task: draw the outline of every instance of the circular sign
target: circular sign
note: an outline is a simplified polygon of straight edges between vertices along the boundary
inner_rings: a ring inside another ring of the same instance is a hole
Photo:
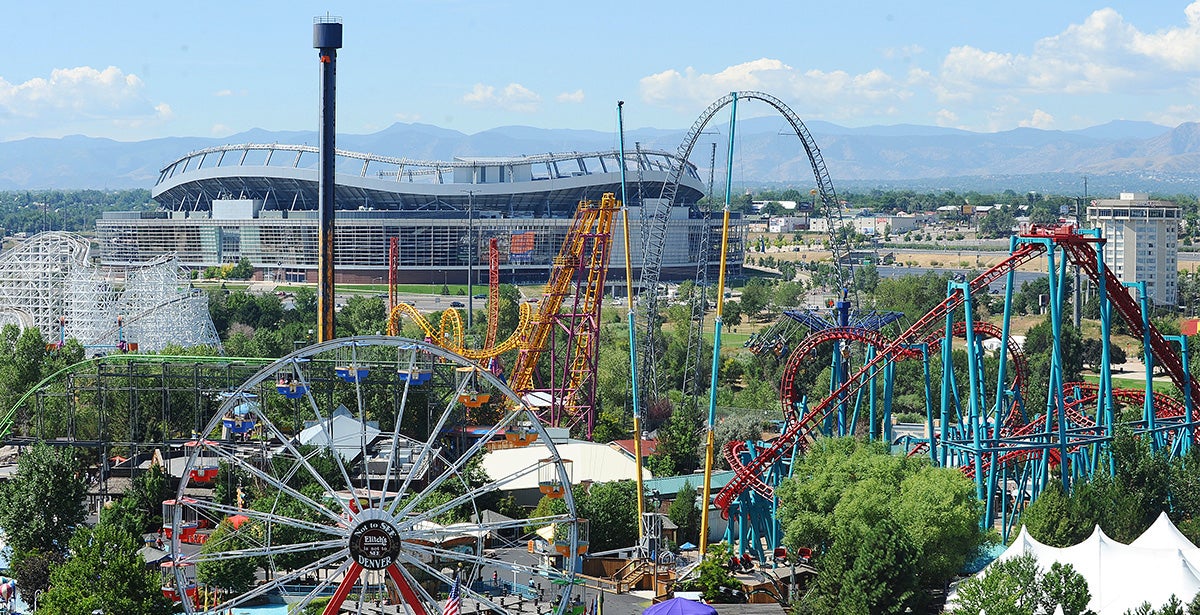
[[[384,569],[393,564],[400,551],[401,544],[398,532],[390,523],[379,519],[369,519],[354,528],[350,536],[349,550],[353,560],[364,568],[372,570],[379,570]]]

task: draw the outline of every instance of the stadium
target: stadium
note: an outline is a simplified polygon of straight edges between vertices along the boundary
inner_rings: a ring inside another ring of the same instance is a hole
[[[597,200],[608,191],[620,196],[621,160],[618,151],[557,153],[501,158],[461,158],[440,162],[404,159],[338,150],[336,166],[336,280],[346,283],[378,283],[388,281],[389,241],[398,237],[398,283],[465,283],[470,269],[477,283],[487,279],[490,239],[498,238],[501,278],[507,282],[540,282],[557,254],[580,199]],[[250,260],[257,279],[316,282],[318,259],[318,149],[309,145],[243,144],[207,148],[187,154],[164,167],[151,194],[160,207],[154,211],[105,213],[97,223],[101,264],[111,267],[130,266],[171,253],[185,266],[199,268]],[[715,256],[720,242],[720,216],[708,217],[695,206],[706,190],[693,164],[687,163],[670,214],[661,269],[661,280],[694,278],[706,241]],[[678,158],[668,152],[640,149],[626,153],[626,174],[635,279],[640,269],[644,216],[650,216]],[[732,225],[729,256],[730,276],[741,275],[745,226],[736,215]],[[612,241],[612,278],[623,278],[624,242]]]

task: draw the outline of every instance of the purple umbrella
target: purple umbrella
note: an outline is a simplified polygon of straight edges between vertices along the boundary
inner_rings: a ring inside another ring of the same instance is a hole
[[[643,612],[643,615],[717,615],[716,609],[708,605],[695,601],[677,597],[652,606]]]

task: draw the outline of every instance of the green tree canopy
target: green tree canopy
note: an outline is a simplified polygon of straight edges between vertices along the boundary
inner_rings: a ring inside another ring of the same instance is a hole
[[[147,569],[137,550],[139,546],[137,538],[126,531],[120,523],[107,523],[103,521],[94,528],[80,527],[70,542],[71,556],[61,565],[54,568],[51,574],[50,588],[40,597],[40,606],[47,612],[65,615],[89,615],[97,611],[135,615],[164,615],[174,612],[171,603],[163,596],[157,572]]]
[[[689,481],[685,481],[668,510],[668,518],[678,527],[676,538],[678,543],[688,542],[699,543],[700,516],[701,512],[697,504],[697,490]]]
[[[74,528],[83,522],[86,512],[83,504],[86,488],[72,449],[51,447],[41,441],[28,448],[19,458],[16,475],[0,488],[0,526],[5,532],[9,545],[18,553],[28,552],[61,553],[65,551]]]
[[[926,460],[891,454],[885,444],[846,438],[818,439],[799,462],[793,477],[783,482],[778,491],[781,503],[779,514],[789,551],[808,546],[818,554],[819,581],[813,597],[815,606],[850,605],[864,612],[887,612],[894,608],[922,608],[926,594],[917,588],[941,588],[990,537],[978,527],[982,506],[975,498],[973,484],[955,469],[930,467]]]
[[[1018,557],[997,561],[988,567],[986,574],[970,578],[959,584],[953,613],[957,615],[1053,615],[1057,606],[1062,606],[1064,615],[1095,615],[1087,608],[1091,595],[1086,580],[1068,564],[1055,563],[1044,574],[1033,555],[1027,554]]]

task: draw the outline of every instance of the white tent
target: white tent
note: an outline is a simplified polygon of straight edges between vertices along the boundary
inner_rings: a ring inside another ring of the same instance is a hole
[[[339,406],[332,415],[317,423],[302,430],[298,437],[300,444],[328,447],[332,447],[346,462],[351,462],[362,454],[364,446],[369,446],[380,433],[380,430],[369,424],[364,424],[353,416],[344,406]]]
[[[1018,557],[1026,553],[1034,555],[1042,569],[1046,570],[1055,562],[1069,564],[1087,580],[1092,599],[1088,606],[1099,615],[1120,615],[1148,601],[1157,609],[1173,595],[1186,603],[1200,591],[1200,551],[1181,534],[1163,513],[1151,528],[1131,544],[1127,545],[1110,539],[1097,525],[1091,536],[1079,544],[1064,548],[1051,547],[1037,541],[1023,527],[1012,545],[998,557],[997,561]],[[978,576],[986,575],[989,569],[985,568]],[[948,601],[948,607],[953,601],[953,594]]]

